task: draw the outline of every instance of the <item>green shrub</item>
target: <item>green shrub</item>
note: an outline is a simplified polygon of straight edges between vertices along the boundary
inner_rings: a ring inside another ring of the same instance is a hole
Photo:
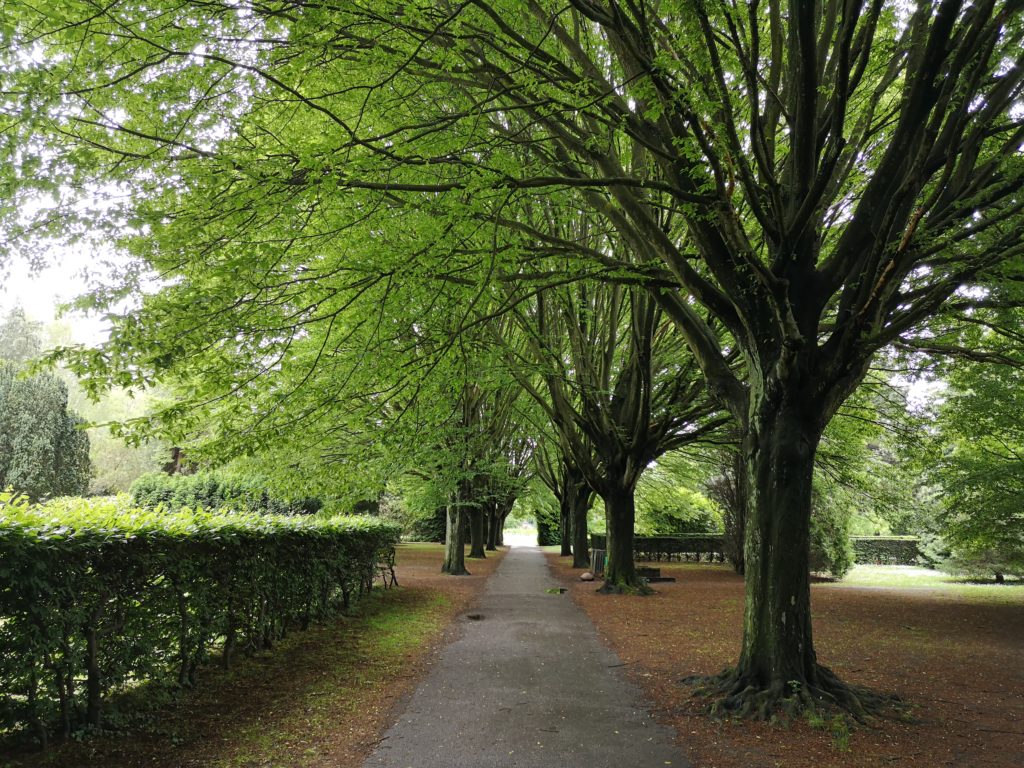
[[[849,535],[849,517],[816,514],[812,516],[810,534],[810,571],[818,573],[828,573],[837,579],[842,579],[854,564],[854,556]]]
[[[913,565],[918,563],[922,556],[919,538],[914,536],[864,536],[862,537],[852,537],[851,541],[857,562],[868,564],[897,565]]]
[[[130,491],[134,504],[150,510],[160,505],[173,512],[183,508],[230,509],[240,512],[251,512],[267,514],[309,514],[317,512],[322,506],[320,499],[310,498],[286,500],[273,496],[259,480],[228,475],[218,472],[202,472],[192,475],[153,473],[142,475],[132,484]]]
[[[162,679],[192,686],[198,667],[218,648],[226,665],[234,652],[267,649],[289,630],[336,613],[371,586],[377,562],[391,552],[399,534],[397,527],[371,518],[313,518],[198,511],[165,512],[134,508],[127,497],[88,500],[68,498],[33,506],[5,495],[0,500],[0,731],[30,727],[42,738],[55,727],[67,734],[82,725],[99,725],[106,695],[144,681]]]

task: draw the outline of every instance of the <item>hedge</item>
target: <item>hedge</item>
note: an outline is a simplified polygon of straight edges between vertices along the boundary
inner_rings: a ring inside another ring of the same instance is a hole
[[[720,534],[693,534],[674,536],[633,536],[634,558],[641,561],[650,561],[694,559],[700,561],[702,557],[709,562],[716,560],[724,563],[725,553],[724,536]],[[606,536],[599,534],[591,534],[591,547],[598,549],[606,549]]]
[[[710,534],[706,535],[658,536],[652,537],[634,536],[633,544],[635,559],[643,561],[654,561],[678,559],[701,559],[722,561],[724,557],[724,539],[723,535]],[[862,537],[850,537],[856,562],[860,563],[912,565],[920,561],[919,538],[910,536],[866,536]],[[591,534],[591,547],[605,549],[606,538],[602,535]]]
[[[851,538],[856,561],[863,564],[906,565],[916,565],[920,560],[921,554],[919,546],[919,538],[911,536],[856,536]]]
[[[155,472],[142,475],[133,482],[129,491],[136,506],[150,510],[160,506],[170,510],[203,508],[210,509],[230,508],[242,512],[255,512],[271,514],[308,514],[317,512],[322,506],[322,502],[315,498],[288,500],[272,495],[258,479],[223,474],[219,472],[211,471],[188,475],[179,474],[171,475]]]
[[[371,588],[379,560],[393,557],[398,527],[369,517],[306,518],[184,510],[176,513],[135,509],[128,499],[60,499],[36,507],[0,494],[0,731],[32,728],[44,746],[53,729],[68,735],[83,726],[99,727],[108,695],[146,681],[167,680],[186,687],[195,684],[199,667],[217,649],[226,667],[236,653],[268,649],[291,628],[302,628],[346,608],[351,598]]]

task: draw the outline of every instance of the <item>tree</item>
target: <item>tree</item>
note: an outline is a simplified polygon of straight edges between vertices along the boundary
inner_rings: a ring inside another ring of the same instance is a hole
[[[87,490],[90,476],[89,443],[82,420],[67,409],[67,390],[61,381],[51,374],[23,375],[17,366],[0,361],[0,487],[13,489],[35,500],[47,497],[83,494]]]
[[[954,364],[949,380],[950,390],[939,410],[938,430],[931,453],[935,460],[930,477],[942,487],[942,510],[938,520],[942,537],[952,553],[951,567],[971,573],[989,572],[1001,583],[1005,574],[1024,576],[1024,514],[1020,502],[1024,488],[1024,430],[1019,417],[1024,401],[1020,386],[1019,350],[1005,340],[999,346],[1012,358],[1017,357],[1018,365],[997,365],[965,361]]]
[[[89,441],[82,418],[68,408],[68,391],[61,379],[50,373],[27,374],[24,364],[39,358],[42,353],[41,324],[29,321],[21,309],[14,309],[0,323],[0,488],[12,488],[36,500],[45,497],[84,494],[90,479]]]
[[[595,493],[589,485],[584,474],[575,463],[569,447],[558,445],[558,437],[550,437],[547,441],[543,441],[535,455],[537,466],[537,475],[558,500],[561,538],[561,554],[565,556],[572,555],[574,568],[585,568],[590,566],[588,524],[587,517]],[[585,448],[586,438],[582,437],[577,441]]]
[[[22,308],[16,307],[7,314],[0,326],[0,360],[4,360],[17,365],[23,365],[41,356],[43,350],[42,337],[42,324],[28,320]]]
[[[607,538],[603,592],[647,592],[635,570],[633,536],[636,522],[635,487],[649,464],[665,452],[708,439],[728,420],[708,398],[692,359],[671,327],[671,322],[647,291],[615,283],[603,285],[580,280],[568,286],[537,291],[533,302],[518,302],[510,314],[525,340],[511,358],[510,372],[544,410],[558,436],[556,444],[563,453],[560,504],[579,504],[576,515],[586,514],[577,490],[580,480],[604,500]]]
[[[823,430],[866,373],[875,352],[893,342],[915,344],[914,332],[929,316],[989,300],[964,286],[1019,280],[1023,127],[1015,111],[1024,78],[1020,0],[920,2],[765,3],[587,0],[412,5],[401,0],[327,7],[285,2],[255,6],[154,4],[122,0],[97,13],[91,4],[6,4],[5,36],[41,56],[14,58],[1,69],[7,94],[15,210],[25,198],[102,182],[128,185],[127,209],[86,210],[60,198],[28,227],[90,219],[93,231],[135,229],[132,248],[158,269],[227,276],[237,311],[168,347],[148,346],[151,325],[131,321],[91,367],[114,377],[162,366],[164,354],[186,359],[203,339],[234,339],[228,319],[294,292],[307,278],[250,267],[239,255],[309,249],[304,262],[320,272],[318,246],[374,217],[378,233],[401,212],[404,229],[390,231],[390,254],[460,254],[468,228],[491,226],[498,254],[527,255],[499,232],[526,234],[500,215],[511,199],[524,201],[554,189],[575,191],[580,205],[604,215],[643,266],[620,264],[621,273],[650,279],[649,289],[689,345],[709,388],[739,423],[748,481],[744,636],[738,665],[718,682],[726,709],[765,716],[784,698],[795,707],[830,701],[863,716],[865,704],[818,662],[811,632],[807,566],[814,458]],[[579,252],[607,266],[615,255]],[[536,231],[535,242],[556,244],[550,233]],[[445,262],[424,258],[427,272]]]

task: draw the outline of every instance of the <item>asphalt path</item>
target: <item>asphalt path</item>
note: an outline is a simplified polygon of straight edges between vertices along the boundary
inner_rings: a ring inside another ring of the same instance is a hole
[[[461,618],[461,633],[443,652],[425,681],[416,689],[364,768],[643,768],[658,766],[689,768],[668,727],[655,724],[643,705],[639,690],[625,678],[619,658],[601,644],[592,623],[567,595],[561,593],[537,547],[513,547],[488,581],[478,605]]]

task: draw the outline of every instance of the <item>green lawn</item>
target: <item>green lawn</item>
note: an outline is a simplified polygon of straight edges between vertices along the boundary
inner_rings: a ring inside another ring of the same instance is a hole
[[[855,565],[841,582],[825,585],[830,588],[877,588],[924,589],[948,593],[952,597],[974,599],[985,601],[1024,603],[1024,580],[1008,578],[1004,585],[950,575],[941,571],[912,566]]]

